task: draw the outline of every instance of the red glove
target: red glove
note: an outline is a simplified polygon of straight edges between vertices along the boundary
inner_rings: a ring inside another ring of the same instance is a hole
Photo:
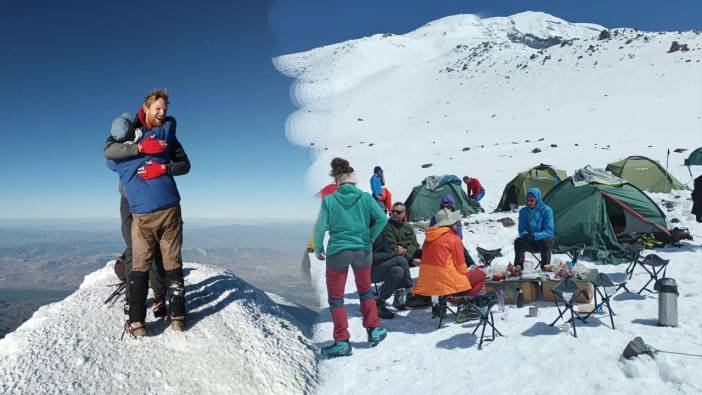
[[[152,155],[155,154],[159,154],[165,151],[167,145],[165,141],[156,139],[152,136],[146,139],[142,142],[138,144],[138,148],[139,152]]]
[[[138,176],[144,180],[148,180],[157,178],[163,175],[167,174],[167,169],[166,165],[158,163],[154,163],[151,161],[147,161],[144,166],[140,167],[137,172]]]

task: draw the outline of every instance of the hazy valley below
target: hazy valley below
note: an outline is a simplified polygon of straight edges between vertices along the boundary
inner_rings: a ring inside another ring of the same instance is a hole
[[[61,300],[78,288],[84,277],[119,256],[124,248],[118,221],[90,222],[84,221],[8,222],[0,222],[0,338],[15,329],[30,317],[40,306]],[[193,226],[186,218],[183,253],[184,261],[216,265],[231,271],[254,286],[283,297],[304,307],[298,318],[309,322],[318,310],[318,303],[308,279],[303,273],[301,264],[311,225],[298,223],[253,225],[221,224],[210,225],[202,221],[193,221]],[[105,288],[105,298],[111,293],[112,288]]]

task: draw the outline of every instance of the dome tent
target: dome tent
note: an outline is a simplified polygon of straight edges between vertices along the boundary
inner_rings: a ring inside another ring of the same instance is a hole
[[[466,216],[470,214],[476,213],[482,210],[477,202],[468,198],[465,191],[462,188],[462,183],[460,179],[454,175],[445,175],[443,176],[430,176],[424,179],[421,184],[413,188],[405,203],[409,221],[414,222],[426,220],[430,219],[440,208],[442,199],[447,193],[452,195],[456,204],[455,209],[460,211],[462,216]]]
[[[620,244],[620,238],[642,233],[657,232],[668,233],[665,215],[649,197],[634,185],[612,176],[601,170],[597,170],[586,167],[553,188],[544,198],[544,202],[552,208],[554,215],[556,244],[565,246],[584,243],[586,247],[583,254],[606,263],[621,263],[629,261]]]
[[[546,164],[541,164],[528,170],[519,173],[506,185],[499,203],[495,211],[509,211],[511,203],[519,205],[525,205],[525,195],[529,188],[536,187],[540,189],[544,196],[555,186],[562,181],[567,178],[566,172]]]
[[[624,179],[639,188],[648,192],[662,192],[667,193],[674,189],[685,189],[684,185],[677,180],[669,173],[656,161],[646,157],[640,156],[631,156],[622,160],[608,164],[606,169],[616,176]]]
[[[686,166],[702,166],[702,147],[699,147],[691,153],[687,159],[685,159],[684,164]]]

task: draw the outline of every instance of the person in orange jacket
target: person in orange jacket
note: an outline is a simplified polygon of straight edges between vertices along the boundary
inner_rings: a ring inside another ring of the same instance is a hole
[[[464,247],[456,232],[460,218],[460,212],[447,209],[442,209],[435,215],[437,222],[435,226],[428,229],[425,233],[425,241],[422,248],[422,262],[417,282],[412,290],[414,294],[433,297],[450,295],[467,292],[469,296],[477,295],[481,290],[486,277],[486,273],[479,269],[469,271],[464,258]]]

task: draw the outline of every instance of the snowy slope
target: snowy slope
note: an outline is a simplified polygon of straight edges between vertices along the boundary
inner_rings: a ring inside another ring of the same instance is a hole
[[[496,207],[505,184],[518,172],[543,162],[571,171],[589,164],[603,169],[607,163],[631,155],[646,155],[666,164],[666,152],[670,148],[669,170],[684,183],[691,179],[681,162],[688,153],[671,153],[674,148],[694,149],[702,144],[702,36],[697,32],[644,32],[625,28],[609,30],[611,38],[598,39],[604,27],[592,24],[573,24],[543,13],[529,12],[506,17],[481,19],[472,15],[457,15],[437,20],[404,35],[380,34],[277,58],[273,61],[280,71],[296,79],[290,92],[299,109],[289,117],[285,131],[293,144],[311,147],[316,158],[306,178],[312,192],[329,183],[328,164],[335,155],[349,159],[366,191],[374,165],[381,165],[395,201],[402,200],[428,175],[441,174],[471,175],[480,179],[488,192],[482,202],[488,213]],[[657,297],[621,294],[614,301],[616,331],[609,328],[607,319],[591,319],[577,339],[547,325],[558,315],[555,308],[542,302],[539,318],[526,318],[526,309],[509,309],[498,317],[498,327],[506,336],[478,351],[471,323],[457,325],[451,321],[439,331],[427,310],[403,312],[395,320],[383,322],[390,330],[389,338],[376,349],[366,349],[351,274],[346,288],[354,353],[353,357],[320,362],[322,393],[360,393],[381,389],[390,393],[515,392],[534,394],[564,391],[579,393],[702,392],[698,358],[662,354],[656,359],[621,360],[619,356],[629,340],[638,335],[658,348],[702,354],[702,330],[698,317],[702,314],[701,228],[690,214],[689,191],[651,195],[657,202],[672,201],[676,206],[666,215],[691,228],[695,243],[655,252],[672,261],[667,272],[681,287],[679,328],[657,328]],[[463,242],[475,258],[475,247],[502,248],[505,257],[494,263],[501,266],[513,259],[514,228],[505,228],[494,220],[515,214],[484,214],[469,217]],[[324,264],[311,258],[311,269],[323,308],[321,321],[315,328],[314,342],[319,346],[330,344],[331,328],[324,282]],[[585,262],[621,280],[626,267]],[[637,291],[648,277],[638,272],[630,283]],[[667,53],[673,41],[687,45],[688,50]]]
[[[316,158],[306,177],[312,192],[329,183],[328,164],[335,155],[349,159],[362,180],[364,189],[375,165],[383,165],[388,186],[400,201],[428,174],[476,175],[489,191],[485,202],[488,208],[495,207],[504,184],[518,172],[542,162],[559,166],[570,172],[589,163],[597,167],[631,154],[644,154],[665,163],[666,148],[692,148],[702,145],[702,36],[696,32],[641,32],[631,29],[610,29],[611,39],[597,40],[602,26],[572,24],[546,14],[529,12],[506,18],[479,19],[471,14],[446,17],[404,35],[378,35],[275,58],[275,65],[284,73],[296,79],[291,90],[293,99],[300,107],[287,121],[287,135],[292,143],[311,147]],[[670,161],[673,173],[685,182],[689,179],[680,154],[673,154]],[[667,52],[674,40],[689,47],[689,51]],[[530,154],[532,148],[541,148],[541,154]],[[561,43],[545,48],[534,48],[555,42]]]
[[[23,325],[0,341],[0,393],[16,394],[83,393],[239,393],[279,394],[315,392],[316,388],[317,367],[313,351],[292,317],[275,304],[267,295],[220,268],[198,264],[185,264],[188,309],[190,313],[190,329],[182,333],[172,332],[164,322],[154,322],[150,312],[147,318],[147,328],[152,336],[142,339],[120,338],[124,318],[119,305],[105,305],[101,302],[108,296],[116,279],[110,262],[106,267],[87,276],[78,291],[62,301],[42,307]]]

